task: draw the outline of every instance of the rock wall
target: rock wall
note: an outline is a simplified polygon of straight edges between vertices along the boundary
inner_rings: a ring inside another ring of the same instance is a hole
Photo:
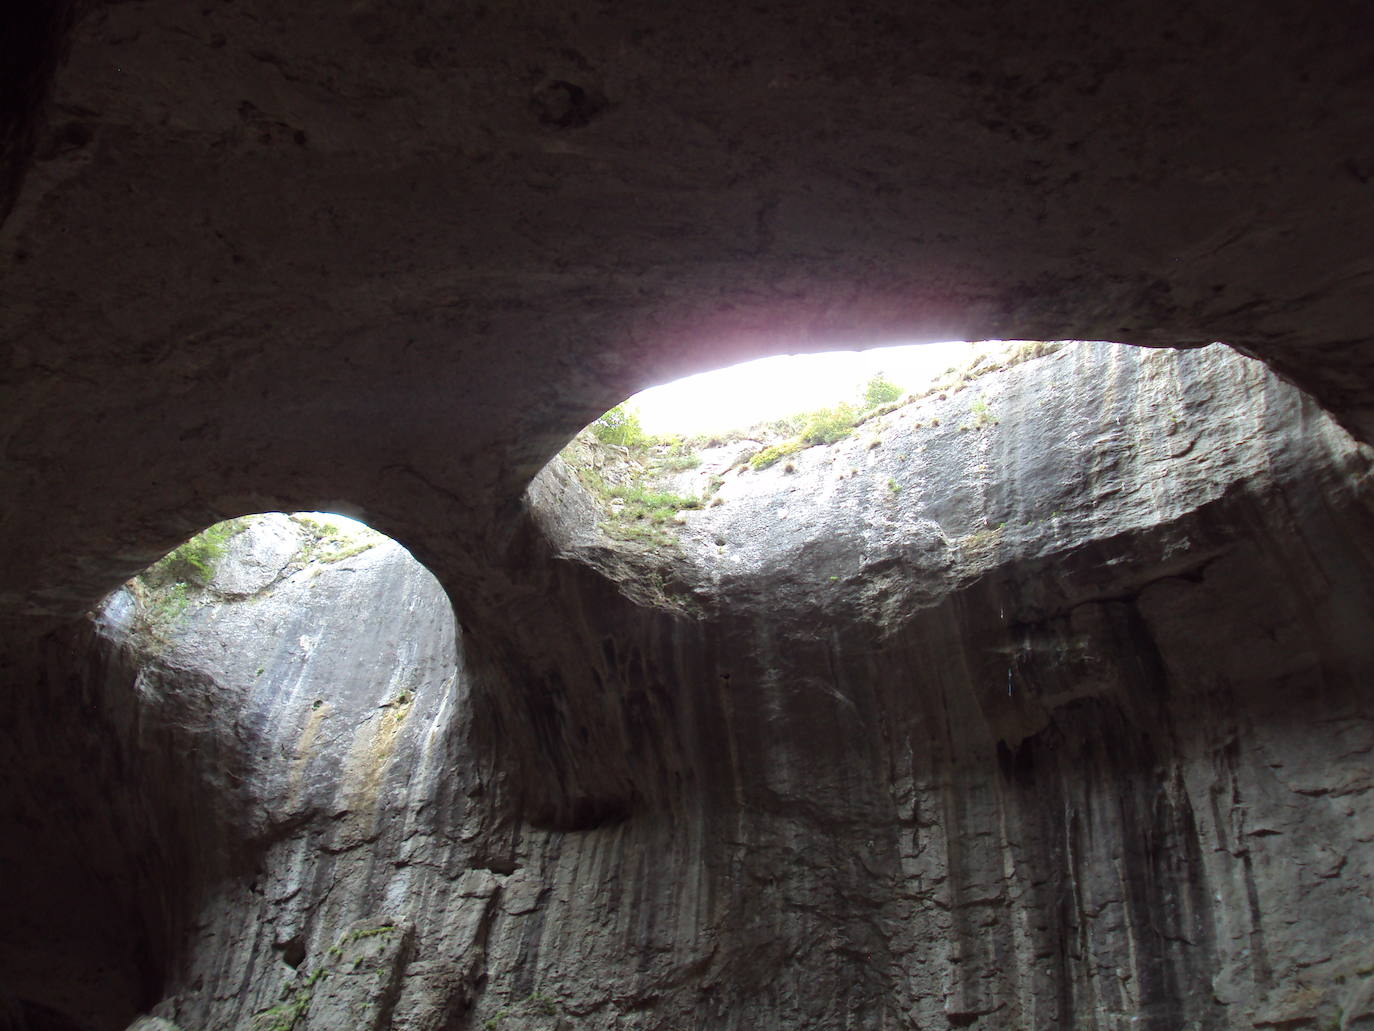
[[[333,564],[304,560],[289,520],[267,519],[235,540],[210,604],[189,607],[154,649],[139,643],[134,599],[116,594],[78,640],[55,640],[44,682],[16,709],[7,803],[38,829],[27,848],[5,847],[6,865],[66,851],[33,898],[10,899],[5,969],[24,1006],[58,1008],[88,1028],[120,1028],[141,1009],[188,1029],[421,1029],[1096,1028],[1362,1027],[1373,1021],[1371,754],[1371,457],[1298,393],[1224,348],[1162,353],[1080,344],[897,411],[782,468],[726,475],[720,505],[687,515],[676,548],[647,555],[605,537],[595,503],[557,462],[543,472],[479,599],[450,584],[458,634],[443,590],[397,547],[380,544]]]
[[[596,12],[555,0],[461,7],[435,0],[297,0],[44,2],[0,9],[0,211],[23,181],[0,231],[0,449],[0,631],[9,641],[67,621],[205,524],[250,512],[346,508],[407,545],[448,583],[473,582],[533,474],[587,421],[645,385],[769,354],[914,340],[1109,339],[1162,347],[1224,340],[1262,357],[1367,440],[1374,440],[1374,303],[1368,242],[1374,235],[1374,139],[1369,132],[1368,75],[1374,56],[1366,3],[1211,0],[1089,7],[1076,0],[1012,7],[1001,0],[797,0],[784,11],[762,4],[625,0]]]

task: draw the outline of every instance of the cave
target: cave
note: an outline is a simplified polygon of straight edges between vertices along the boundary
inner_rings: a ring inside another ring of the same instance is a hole
[[[0,383],[0,665],[6,689],[0,769],[0,1027],[94,1031],[548,1031],[800,1028],[1357,1028],[1374,1026],[1371,757],[1374,369],[1368,92],[1374,49],[1361,6],[992,4],[523,5],[55,0],[0,14]],[[628,534],[579,468],[578,430],[641,387],[766,354],[949,339],[1098,342],[1053,348],[867,421],[846,438],[723,475],[722,501]],[[375,607],[347,594],[335,693],[289,674],[316,602],[242,598],[189,611],[214,631],[180,652],[133,618],[129,581],[208,527],[256,513],[343,512],[391,539],[315,578],[402,577]],[[268,620],[283,666],[254,657],[229,610]]]

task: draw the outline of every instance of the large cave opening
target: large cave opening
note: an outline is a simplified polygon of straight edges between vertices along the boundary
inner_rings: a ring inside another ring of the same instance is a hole
[[[655,392],[640,394],[602,416],[576,437],[533,486],[530,497],[562,549],[577,552],[646,595],[701,615],[728,600],[773,592],[790,607],[821,607],[861,597],[907,612],[934,578],[978,579],[1008,556],[1045,556],[1091,539],[1169,520],[1216,499],[1263,468],[1287,425],[1284,404],[1303,404],[1259,364],[1220,344],[1189,351],[1143,349],[1109,342],[1017,341],[940,346],[937,359],[959,354],[963,361],[927,363],[919,377],[888,378],[882,367],[903,367],[879,351],[847,385],[836,373],[825,405],[800,409],[768,397],[769,418],[725,428],[711,407],[717,386],[707,377],[694,377],[694,393],[676,396],[667,417],[694,418],[686,406],[696,403],[698,432],[667,432],[665,416],[642,404]],[[558,486],[570,478],[581,489],[570,492]]]

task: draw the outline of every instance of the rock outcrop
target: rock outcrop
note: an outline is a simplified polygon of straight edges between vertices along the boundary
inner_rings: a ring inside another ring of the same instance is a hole
[[[394,543],[311,553],[309,527],[274,515],[236,536],[208,591],[158,620],[155,599],[116,593],[15,711],[7,806],[33,837],[4,847],[13,882],[49,886],[13,906],[6,967],[25,1006],[57,1008],[82,1027],[119,1029],[140,1009],[189,1031],[678,1028],[1142,1028],[1361,1027],[1371,1020],[1374,723],[1370,720],[1372,459],[1307,398],[1224,348],[1172,353],[1078,344],[874,419],[841,443],[800,452],[785,466],[722,475],[721,504],[684,514],[674,546],[649,552],[607,536],[599,504],[558,461],[539,475],[507,552],[494,556],[482,608],[453,591],[458,631],[441,587]],[[52,751],[78,739],[62,713],[81,714],[86,771]],[[73,968],[87,972],[84,998],[69,987]],[[44,810],[58,796],[73,810],[58,820]],[[44,951],[75,939],[87,954]]]

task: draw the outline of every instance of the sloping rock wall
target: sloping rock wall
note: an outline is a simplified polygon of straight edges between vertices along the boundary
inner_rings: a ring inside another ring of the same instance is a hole
[[[48,678],[50,697],[90,709],[83,754],[120,757],[103,781],[131,819],[77,833],[111,869],[81,873],[99,927],[164,911],[161,934],[139,925],[139,961],[114,953],[115,931],[94,938],[83,971],[104,952],[120,977],[92,975],[89,1027],[120,1027],[109,1015],[145,1009],[194,1031],[355,1026],[423,1031],[608,1028],[1211,1028],[1363,1026],[1370,989],[1372,680],[1369,456],[1301,395],[1225,349],[1151,353],[1081,344],[888,415],[841,444],[801,453],[795,466],[728,476],[721,505],[687,515],[676,549],[646,557],[605,538],[595,503],[556,462],[537,479],[507,553],[491,556],[504,603],[478,607],[451,585],[463,629],[454,636],[443,591],[397,548],[380,545],[328,566],[293,560],[284,519],[240,535],[218,582],[242,596],[187,610],[153,658],[132,651],[130,600],[115,596],[87,633],[88,664]],[[67,724],[21,713],[23,770],[41,753],[59,776]],[[58,970],[45,982],[30,962],[13,981],[19,997],[56,1006],[66,983]],[[51,901],[27,904],[28,928]]]

